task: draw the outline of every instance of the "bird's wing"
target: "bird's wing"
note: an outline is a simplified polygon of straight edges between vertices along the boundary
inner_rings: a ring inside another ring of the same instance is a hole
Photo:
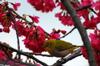
[[[59,46],[55,46],[55,49],[59,51],[62,51],[67,49],[65,48],[61,45],[57,45]]]

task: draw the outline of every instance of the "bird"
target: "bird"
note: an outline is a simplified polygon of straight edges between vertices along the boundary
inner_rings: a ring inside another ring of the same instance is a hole
[[[58,57],[62,57],[62,58],[68,55],[69,54],[74,52],[76,48],[79,48],[80,46],[73,45],[72,43],[62,40],[50,39],[49,40],[45,40],[44,45],[43,43],[43,47],[45,50],[46,51],[52,56]]]

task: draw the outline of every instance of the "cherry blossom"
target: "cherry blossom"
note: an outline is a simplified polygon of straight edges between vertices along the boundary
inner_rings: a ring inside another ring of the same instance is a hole
[[[7,57],[4,51],[0,50],[0,60],[4,61],[7,60]]]
[[[41,10],[43,12],[47,12],[52,11],[55,7],[54,1],[52,0],[36,0],[38,1],[34,0],[26,0],[33,6],[35,6],[33,7],[37,10]]]
[[[63,25],[71,26],[74,25],[74,24],[71,17],[68,15],[62,15],[62,12],[58,13],[54,16],[56,17],[60,20]]]
[[[25,46],[34,52],[39,53],[43,51],[44,49],[43,50],[42,46],[45,40],[45,34],[43,29],[39,26],[35,27],[37,28],[34,27],[30,28],[30,30],[28,34],[24,40],[24,42]]]
[[[38,23],[39,23],[39,19],[38,21],[39,17],[37,16],[29,16],[32,20],[33,22]]]
[[[10,3],[12,4],[14,9],[17,10],[18,10],[18,7],[22,4],[18,3],[13,4],[15,3]]]

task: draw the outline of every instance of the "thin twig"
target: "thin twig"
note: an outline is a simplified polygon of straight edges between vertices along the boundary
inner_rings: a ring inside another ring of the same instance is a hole
[[[88,4],[90,5],[82,6],[77,8],[76,11],[80,11],[91,7],[92,5],[93,4]]]
[[[12,23],[14,23],[14,27],[16,32],[17,40],[17,48],[20,52],[20,41],[19,40],[17,27],[15,22]],[[20,56],[19,54],[19,58],[20,60]]]
[[[76,27],[73,28],[67,33],[61,37],[59,39],[63,38],[70,34],[75,28]]]
[[[88,4],[90,5],[82,6],[76,9],[76,11],[80,11],[86,9],[90,9],[93,13],[98,14],[91,8],[92,4]]]

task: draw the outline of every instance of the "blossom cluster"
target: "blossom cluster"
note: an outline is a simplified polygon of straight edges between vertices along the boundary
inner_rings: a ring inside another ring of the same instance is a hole
[[[35,7],[36,10],[41,10],[43,12],[47,12],[51,11],[55,8],[55,4],[53,0],[36,0],[38,1],[34,0],[27,0],[31,5]]]
[[[71,26],[74,25],[74,22],[73,22],[71,17],[70,16],[66,14],[66,16],[65,14],[64,16],[62,12],[58,13],[54,16],[56,17],[60,20],[63,25]]]
[[[33,50],[33,52],[37,52],[36,53],[44,51],[44,48],[42,46],[45,40],[45,34],[43,29],[39,26],[35,27],[33,27],[29,28],[29,33],[27,33],[27,35],[25,39],[24,38],[24,42],[25,46],[31,50]]]

